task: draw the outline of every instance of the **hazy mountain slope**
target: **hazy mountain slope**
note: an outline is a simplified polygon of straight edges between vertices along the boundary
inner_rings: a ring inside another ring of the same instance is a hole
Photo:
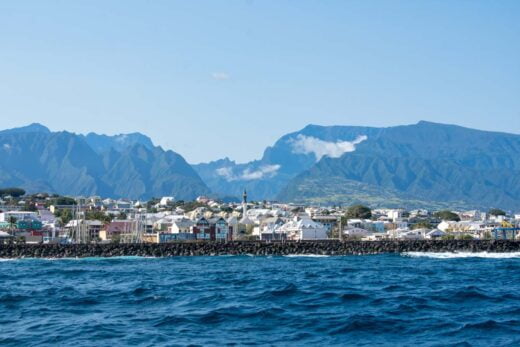
[[[398,204],[414,200],[418,205],[425,204],[480,206],[500,206],[506,208],[519,207],[520,135],[482,131],[455,126],[425,122],[411,125],[384,128],[341,126],[324,126],[310,125],[299,131],[285,135],[265,151],[261,160],[245,164],[237,164],[227,159],[194,166],[200,175],[215,193],[238,195],[245,186],[253,199],[276,199],[282,201],[348,203],[352,201],[384,202],[391,198]]]
[[[517,208],[520,204],[520,136],[516,135],[481,131],[448,125],[421,122],[416,125],[389,128],[383,129],[358,146],[355,152],[345,154],[339,158],[324,158],[315,165],[294,178],[279,194],[279,199],[291,201],[309,201],[325,199],[326,191],[335,188],[344,192],[335,196],[335,202],[347,201],[361,193],[354,186],[346,191],[337,184],[331,183],[340,180],[363,183],[364,187],[368,186],[394,191],[394,198],[437,202],[478,207],[498,206],[505,208]],[[316,186],[322,185],[321,193],[316,193]]]
[[[112,149],[119,151],[124,150],[134,145],[139,144],[144,146],[148,148],[152,148],[154,147],[153,143],[150,138],[140,133],[122,134],[110,136],[106,135],[101,135],[94,133],[90,133],[86,135],[81,135],[89,145],[92,149],[98,153],[104,153]]]
[[[105,136],[100,137],[105,141],[103,151],[93,149],[83,136],[65,132],[52,132],[40,125],[32,125],[28,127],[9,130],[0,132],[0,186],[15,186],[24,188],[30,192],[44,191],[72,195],[97,195],[114,197],[147,198],[154,196],[173,195],[180,199],[191,199],[203,194],[208,194],[209,190],[196,173],[181,156],[171,151],[165,151],[147,141],[141,142],[145,136],[135,136],[139,141],[117,141],[119,135],[111,139]],[[117,145],[105,147],[112,141],[116,141]]]
[[[365,127],[324,127],[309,125],[300,131],[288,134],[282,137],[271,147],[265,149],[262,159],[243,164],[238,164],[226,158],[208,163],[192,165],[213,192],[223,196],[241,196],[245,187],[250,198],[255,200],[274,199],[290,180],[303,171],[313,166],[316,162],[316,155],[305,148],[297,147],[307,138],[319,138],[325,141],[343,141],[347,143],[354,141],[360,136],[365,136],[369,134],[378,133],[380,129]]]

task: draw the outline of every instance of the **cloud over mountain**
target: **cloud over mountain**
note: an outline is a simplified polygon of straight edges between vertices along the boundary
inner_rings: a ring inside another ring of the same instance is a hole
[[[275,176],[281,165],[265,165],[260,167],[256,169],[247,168],[236,174],[233,172],[233,168],[229,167],[223,167],[216,170],[216,174],[224,178],[229,182],[233,181],[244,180],[248,181],[251,180],[257,180]]]
[[[293,149],[293,153],[298,154],[314,154],[317,162],[324,157],[337,158],[341,157],[345,153],[352,152],[356,150],[356,145],[368,139],[366,135],[358,136],[354,141],[343,141],[331,142],[322,140],[311,136],[306,136],[299,133],[295,138],[290,141]]]

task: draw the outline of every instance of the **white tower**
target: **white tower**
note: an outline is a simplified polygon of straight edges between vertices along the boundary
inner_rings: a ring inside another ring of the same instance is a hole
[[[244,188],[243,197],[242,207],[243,213],[243,218],[246,218],[247,212],[247,192]]]

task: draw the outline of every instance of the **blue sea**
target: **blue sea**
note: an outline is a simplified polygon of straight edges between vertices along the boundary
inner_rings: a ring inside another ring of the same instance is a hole
[[[345,346],[349,345],[464,346],[520,346],[520,254],[412,254],[331,257],[305,256],[270,257],[234,256],[204,257],[151,258],[26,259],[0,261],[0,345],[96,346],[209,345]]]

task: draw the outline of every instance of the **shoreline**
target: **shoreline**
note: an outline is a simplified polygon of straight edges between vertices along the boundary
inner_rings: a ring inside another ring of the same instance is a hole
[[[248,241],[225,242],[184,242],[157,244],[88,244],[66,245],[36,244],[0,244],[0,259],[27,258],[71,258],[131,256],[148,257],[202,256],[233,255],[283,256],[288,255],[358,255],[421,252],[441,253],[452,252],[470,252],[507,253],[520,252],[520,241],[500,240],[431,240],[389,241],[334,241],[273,242]]]

